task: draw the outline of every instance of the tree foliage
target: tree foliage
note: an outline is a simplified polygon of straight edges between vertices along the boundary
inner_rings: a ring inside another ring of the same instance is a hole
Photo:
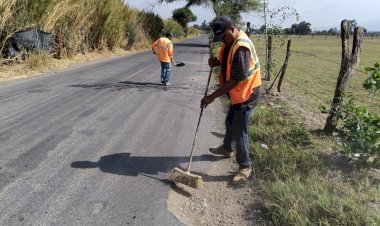
[[[213,7],[214,11],[217,16],[223,15],[227,15],[228,16],[237,24],[241,23],[242,18],[241,14],[244,13],[248,13],[257,10],[260,6],[260,2],[257,0],[223,0],[219,1],[214,1]]]
[[[375,67],[366,67],[365,70],[370,73],[371,73],[370,77],[369,77],[364,81],[363,86],[369,93],[370,98],[371,97],[380,90],[380,63],[377,63],[373,66]]]
[[[171,19],[166,19],[168,20],[164,20],[164,27],[163,31],[164,33],[169,32],[173,33],[174,37],[179,37],[184,36],[184,32],[182,26],[177,22]]]
[[[357,106],[353,105],[353,97],[348,97],[343,105],[342,112],[340,116],[343,124],[337,128],[338,136],[341,140],[340,151],[348,155],[354,164],[360,166],[371,166],[376,168],[380,168],[380,117],[378,114],[374,114],[368,111],[365,107]],[[365,67],[366,71],[370,73],[370,76],[364,81],[363,86],[368,92],[372,96],[379,92],[380,84],[380,64],[376,63],[374,67]]]
[[[196,20],[197,18],[188,7],[182,7],[184,8],[179,8],[173,11],[173,13],[172,18],[176,21],[184,28],[186,28],[188,23]]]
[[[273,25],[269,28],[267,28],[267,33],[270,34],[274,35],[278,35],[283,33],[283,28],[282,30],[281,26],[275,25]],[[264,25],[262,25],[259,30],[261,32],[259,33],[264,33],[265,31],[266,26]]]
[[[311,33],[312,31],[310,27],[312,25],[309,22],[303,21],[302,22],[298,24],[294,24],[290,27],[292,28],[287,28],[285,29],[285,33],[288,34],[306,35]]]
[[[188,23],[196,20],[197,18],[188,7],[182,7],[184,8],[179,8],[173,11],[173,13],[172,18],[181,25],[185,32],[185,35],[187,35],[188,29],[187,30],[187,25]]]
[[[144,12],[140,12],[140,23],[141,27],[146,34],[148,34],[151,39],[154,40],[159,38],[161,34],[164,27],[164,23],[162,19],[159,15],[152,12],[146,12],[142,11]]]
[[[230,16],[233,21],[237,24],[241,22],[241,14],[243,13],[247,13],[256,10],[260,7],[260,1],[258,0],[187,0],[187,2],[186,7],[195,6],[200,6],[211,7],[213,10],[216,16],[225,15]],[[179,0],[160,0],[160,2],[164,2],[171,3]]]

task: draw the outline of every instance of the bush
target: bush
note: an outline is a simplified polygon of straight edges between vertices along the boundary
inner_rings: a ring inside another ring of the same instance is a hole
[[[161,35],[164,27],[164,23],[161,17],[157,15],[152,12],[146,12],[142,11],[144,12],[140,12],[139,19],[140,17],[140,22],[139,24],[144,32],[148,35],[151,40],[152,41],[158,39]]]
[[[188,30],[188,34],[191,35],[198,35],[202,32],[198,29],[193,27],[189,27]]]
[[[283,107],[279,108],[258,107],[253,114],[253,118],[249,126],[250,139],[252,143],[251,150],[253,166],[255,167],[257,183],[253,189],[258,190],[262,199],[266,214],[267,225],[377,225],[380,221],[376,208],[380,195],[380,186],[363,175],[352,176],[348,179],[342,176],[339,171],[328,171],[328,162],[325,154],[319,150],[325,150],[327,145],[325,141],[314,135],[307,128],[297,117],[291,115],[290,111]],[[269,147],[265,148],[261,144],[265,144]]]
[[[338,136],[341,140],[340,145],[340,152],[348,154],[349,158],[353,160],[353,163],[356,163],[362,166],[371,166],[373,162],[375,165],[380,159],[380,145],[379,141],[380,137],[380,117],[369,112],[366,108],[354,106],[352,97],[343,105],[343,109],[341,115],[343,125],[337,128]]]
[[[369,92],[370,96],[370,97],[380,90],[380,63],[377,63],[373,66],[375,67],[366,67],[365,70],[370,73],[371,73],[370,77],[369,77],[364,81],[363,86]]]
[[[88,50],[107,49],[112,49],[120,47],[127,47],[132,45],[136,39],[136,28],[138,26],[138,11],[129,7],[123,0],[89,0],[77,1],[69,0],[65,1],[57,0],[19,0],[15,1],[1,1],[0,6],[0,12],[2,16],[0,19],[0,51],[4,48],[5,41],[14,33],[30,27],[37,27],[44,31],[53,33],[55,56],[71,56],[80,52],[84,52]]]
[[[184,36],[184,32],[180,24],[175,21],[171,19],[166,19],[168,20],[164,20],[164,26],[163,31],[164,33],[168,32],[172,32],[174,35],[174,37],[178,38]]]
[[[52,58],[49,54],[48,54],[42,53],[44,54],[30,54],[27,60],[26,59],[26,64],[29,69],[36,69],[47,66],[51,62]]]
[[[347,95],[344,100],[340,117],[342,118],[342,125],[337,128],[338,133],[337,134],[340,141],[340,152],[347,154],[355,165],[367,167],[372,166],[380,169],[380,116],[369,112],[365,107],[357,106],[353,105],[353,98]],[[363,87],[368,91],[370,96],[373,96],[380,89],[380,66],[377,62],[373,68],[367,66],[366,70],[371,73],[370,77],[365,80]]]

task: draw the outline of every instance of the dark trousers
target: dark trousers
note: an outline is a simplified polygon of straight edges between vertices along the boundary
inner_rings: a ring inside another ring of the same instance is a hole
[[[236,160],[240,167],[240,168],[244,168],[251,167],[251,163],[249,155],[248,127],[249,118],[252,115],[253,109],[251,109],[246,106],[242,107],[241,105],[236,106],[230,105],[228,111],[225,123],[226,128],[226,132],[223,143],[223,147],[227,149],[236,149]]]

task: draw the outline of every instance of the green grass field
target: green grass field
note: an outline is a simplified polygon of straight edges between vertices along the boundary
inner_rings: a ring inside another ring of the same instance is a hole
[[[292,54],[290,58],[284,81],[281,88],[281,92],[292,96],[296,96],[303,106],[310,106],[310,110],[314,112],[319,112],[323,106],[329,109],[331,104],[340,68],[341,56],[341,39],[334,36],[312,36],[290,36],[292,43],[291,48]],[[367,99],[367,93],[361,85],[368,76],[364,71],[364,67],[373,66],[376,62],[380,62],[380,38],[365,37],[362,43],[362,49],[360,57],[360,63],[358,69],[349,80],[346,91],[350,92],[355,98],[356,103],[364,106],[374,113],[379,113],[380,97],[378,96],[371,100]],[[287,38],[281,37],[275,37],[273,43],[273,68],[271,78],[272,82],[284,62],[287,42]],[[252,39],[254,43],[262,64],[262,70],[264,70],[265,60],[265,40],[263,37],[253,36]],[[278,89],[276,83],[272,90]],[[352,37],[349,45],[352,47]]]

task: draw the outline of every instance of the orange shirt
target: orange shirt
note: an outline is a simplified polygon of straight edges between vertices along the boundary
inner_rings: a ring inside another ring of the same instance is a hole
[[[154,42],[152,45],[152,51],[156,53],[159,61],[161,62],[165,62],[170,63],[172,58],[173,58],[173,45],[171,41],[167,38],[166,37],[162,37]]]

